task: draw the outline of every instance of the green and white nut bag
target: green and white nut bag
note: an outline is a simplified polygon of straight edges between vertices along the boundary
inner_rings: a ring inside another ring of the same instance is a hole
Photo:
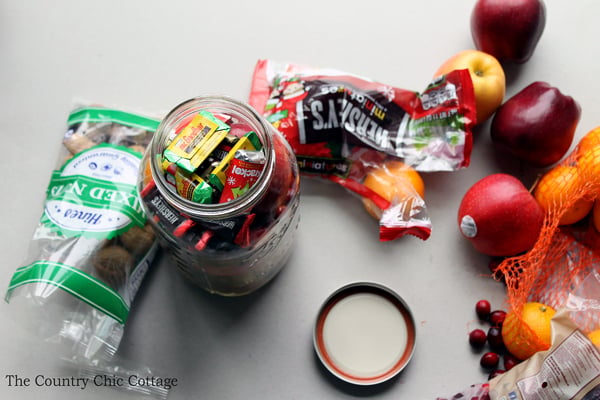
[[[109,360],[115,353],[121,340],[131,304],[158,248],[153,233],[147,226],[136,187],[142,155],[159,123],[158,120],[119,110],[100,107],[81,107],[75,109],[68,117],[68,128],[63,138],[63,149],[56,169],[52,173],[46,194],[43,213],[33,235],[27,257],[11,278],[5,298],[18,321],[26,324],[45,340],[59,345],[61,353],[67,358],[83,360]]]

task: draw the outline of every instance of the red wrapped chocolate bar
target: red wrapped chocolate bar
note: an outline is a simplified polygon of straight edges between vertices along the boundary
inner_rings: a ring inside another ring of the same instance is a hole
[[[472,84],[468,70],[458,70],[436,79],[421,93],[393,87],[340,71],[317,69],[291,64],[279,64],[269,60],[260,60],[255,67],[249,103],[266,117],[285,137],[293,148],[301,173],[332,180],[362,197],[380,205],[380,240],[391,240],[410,233],[423,239],[429,238],[431,226],[423,199],[416,190],[409,196],[386,196],[362,185],[367,174],[384,167],[387,161],[401,161],[408,167],[420,172],[457,170],[469,166],[472,143],[471,128],[475,122],[475,102]]]

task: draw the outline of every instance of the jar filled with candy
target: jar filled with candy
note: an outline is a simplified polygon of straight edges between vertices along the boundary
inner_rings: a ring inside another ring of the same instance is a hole
[[[144,157],[138,185],[143,207],[162,245],[174,258],[179,269],[192,282],[209,292],[227,296],[243,295],[254,291],[270,281],[283,267],[290,255],[298,222],[299,176],[296,158],[284,138],[252,108],[231,98],[214,96],[192,98],[175,107],[161,123]]]

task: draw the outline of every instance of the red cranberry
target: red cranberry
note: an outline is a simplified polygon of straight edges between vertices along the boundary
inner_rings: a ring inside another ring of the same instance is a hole
[[[491,308],[490,302],[487,300],[479,300],[476,304],[475,308],[477,316],[482,320],[486,320],[490,314]]]
[[[492,273],[492,277],[497,280],[500,281],[504,282],[504,276],[503,272],[499,269],[500,264],[503,262],[504,258],[502,257],[494,257],[489,261],[488,266],[488,270]]]
[[[492,312],[491,312],[489,316],[489,318],[491,325],[497,327],[501,327],[503,323],[506,316],[506,312],[502,310],[496,310]]]
[[[475,329],[469,333],[469,342],[473,347],[480,348],[484,346],[487,339],[487,336],[485,332],[481,329]]]
[[[489,261],[488,265],[489,271],[495,274],[499,266],[503,260],[503,258],[498,257],[494,257]]]
[[[501,331],[502,330],[498,327],[493,326],[489,328],[487,335],[487,340],[490,345],[493,349],[497,350],[501,349],[504,345]]]
[[[480,362],[481,367],[488,369],[494,369],[498,365],[500,358],[498,354],[494,352],[487,352],[481,357]]]
[[[507,371],[500,369],[498,369],[489,374],[488,379],[490,380],[506,372]]]
[[[507,370],[507,371],[511,369],[520,362],[517,358],[512,355],[508,353],[504,355],[504,359],[503,361],[505,370]]]

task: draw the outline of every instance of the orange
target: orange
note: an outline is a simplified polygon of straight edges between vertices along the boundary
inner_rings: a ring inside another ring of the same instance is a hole
[[[600,347],[600,329],[598,329],[593,331],[588,334],[588,337],[596,347]]]
[[[558,165],[547,172],[541,177],[534,190],[534,196],[540,205],[546,212],[562,210],[567,207],[559,221],[559,225],[567,225],[572,224],[586,217],[592,208],[594,201],[582,196],[582,187],[585,182],[577,167],[568,165]],[[574,197],[579,199],[573,202]]]
[[[388,201],[393,202],[398,202],[406,198],[414,197],[418,194],[423,200],[425,192],[425,185],[419,173],[411,167],[400,161],[393,160],[386,162],[379,168],[372,169],[367,175],[363,183],[367,187]],[[376,219],[380,219],[382,210],[370,199],[364,197],[363,204],[368,213]]]
[[[599,195],[600,193],[600,127],[597,127],[586,134],[580,141],[577,147],[577,164],[585,178],[595,184],[595,189]]]
[[[600,200],[596,200],[594,204],[593,210],[592,213],[592,222],[597,231],[600,232]]]
[[[596,127],[588,132],[579,142],[577,146],[577,150],[578,154],[583,154],[587,152],[591,149],[600,146],[600,127]]]
[[[524,304],[519,315],[515,310],[510,310],[507,314],[502,326],[502,336],[506,348],[512,355],[521,360],[525,360],[534,354],[539,351],[547,350],[551,345],[551,320],[556,311],[550,306],[537,302],[529,302]]]
[[[468,69],[473,84],[475,99],[478,124],[483,122],[491,116],[502,103],[505,95],[506,82],[504,70],[499,61],[493,56],[489,54],[478,50],[468,49],[455,54],[444,62],[433,76],[437,77],[448,73],[453,70],[462,69]]]

